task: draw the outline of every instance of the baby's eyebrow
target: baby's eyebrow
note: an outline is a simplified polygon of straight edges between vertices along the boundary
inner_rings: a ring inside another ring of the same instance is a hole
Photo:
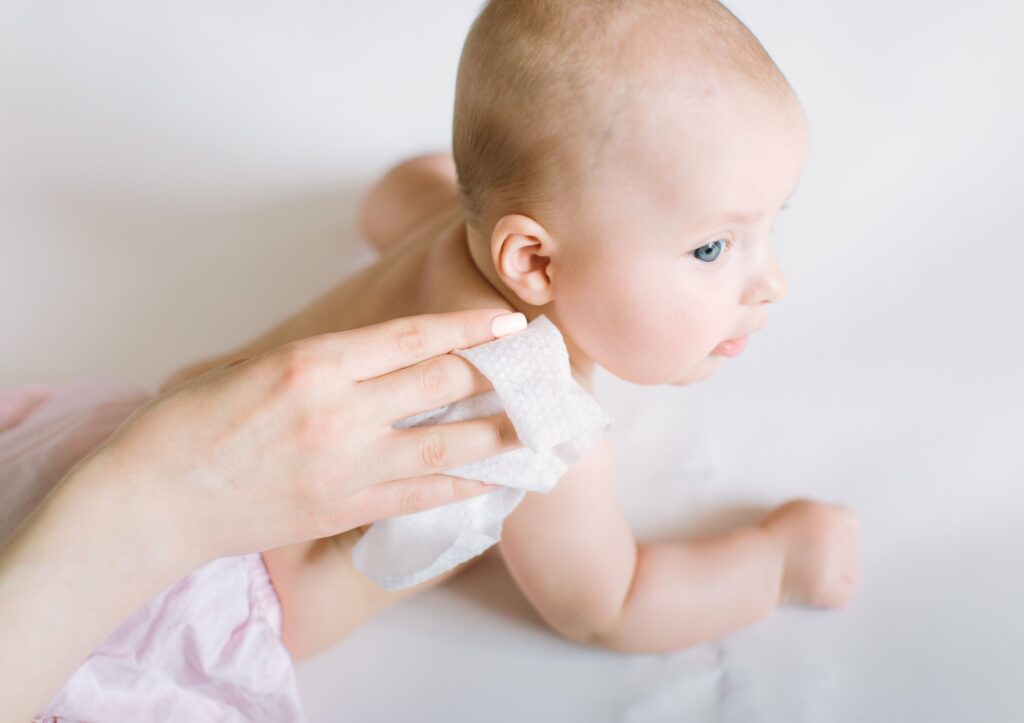
[[[751,223],[758,219],[761,214],[755,213],[748,213],[740,211],[729,211],[718,217],[722,222]],[[780,211],[788,208],[788,201],[780,209]],[[708,219],[709,223],[712,220]]]
[[[737,211],[734,211],[723,214],[722,218],[726,221],[745,223],[751,223],[757,220],[760,216],[760,214],[754,213],[748,213]],[[780,211],[788,208],[788,203],[787,203],[780,207]]]
[[[750,223],[749,222],[755,221],[759,214],[753,213],[748,213],[737,211],[732,211],[721,214],[721,218],[725,221],[730,222]]]

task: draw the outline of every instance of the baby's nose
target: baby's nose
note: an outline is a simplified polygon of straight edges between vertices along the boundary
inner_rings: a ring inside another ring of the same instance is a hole
[[[769,256],[765,264],[759,268],[758,272],[754,277],[748,289],[744,303],[748,304],[769,303],[774,303],[782,299],[788,291],[788,283],[779,265],[773,256]]]
[[[773,262],[773,272],[768,278],[767,288],[768,290],[765,296],[765,301],[769,303],[774,303],[782,299],[788,291],[788,282],[780,267],[777,263]]]

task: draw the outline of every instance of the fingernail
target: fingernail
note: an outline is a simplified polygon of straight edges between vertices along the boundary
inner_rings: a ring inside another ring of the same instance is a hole
[[[517,332],[522,331],[527,328],[527,321],[525,315],[519,312],[500,315],[494,318],[491,323],[491,332],[494,337],[502,337]]]

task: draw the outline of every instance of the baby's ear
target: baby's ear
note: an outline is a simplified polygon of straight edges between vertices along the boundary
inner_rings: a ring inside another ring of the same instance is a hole
[[[542,306],[553,300],[550,264],[554,250],[554,243],[545,228],[529,217],[517,214],[503,216],[496,224],[492,234],[490,248],[494,267],[501,280],[521,299],[529,305]]]

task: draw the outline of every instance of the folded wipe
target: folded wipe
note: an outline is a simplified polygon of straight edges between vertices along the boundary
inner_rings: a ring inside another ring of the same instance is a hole
[[[456,353],[470,361],[491,383],[495,390],[402,420],[394,425],[399,428],[453,422],[506,412],[525,447],[445,471],[451,475],[501,485],[501,489],[450,505],[374,523],[352,550],[355,567],[389,590],[415,585],[438,575],[479,554],[500,540],[503,520],[521,502],[527,491],[546,492],[610,427],[611,419],[571,376],[568,354],[558,329],[544,316],[539,316],[524,332]]]

